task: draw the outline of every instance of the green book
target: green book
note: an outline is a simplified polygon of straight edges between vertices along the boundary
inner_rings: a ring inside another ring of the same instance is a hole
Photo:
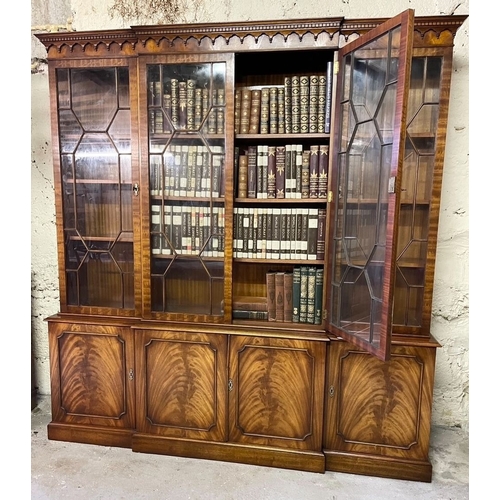
[[[314,324],[318,325],[322,323],[322,317],[323,319],[322,310],[323,285],[324,273],[324,269],[325,268],[321,267],[316,268],[315,289],[315,307]]]
[[[292,300],[292,322],[297,323],[299,322],[300,314],[299,316],[300,306],[300,296],[301,274],[301,269],[298,265],[293,268],[293,272],[292,293],[293,293]]]

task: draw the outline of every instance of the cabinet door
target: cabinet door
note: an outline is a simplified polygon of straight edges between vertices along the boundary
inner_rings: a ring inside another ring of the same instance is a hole
[[[49,323],[49,338],[51,369],[51,386],[52,422],[86,427],[90,426],[102,428],[99,432],[106,434],[106,427],[109,432],[121,429],[132,429],[135,423],[134,414],[134,359],[133,338],[129,328],[110,325],[98,325],[67,323]],[[106,444],[105,440],[98,444]],[[73,440],[70,435],[68,440]],[[97,435],[98,431],[92,431]]]
[[[430,480],[431,468],[428,457],[436,347],[394,347],[390,361],[382,362],[365,351],[359,350],[342,341],[335,341],[330,344],[327,371],[327,386],[325,410],[324,448],[327,455],[327,469],[344,472],[361,473],[426,481]]]
[[[136,355],[137,371],[137,427],[140,432],[152,435],[216,441],[226,441],[227,355],[227,336],[222,335],[187,333],[183,332],[139,330]]]
[[[231,198],[231,179],[226,179],[226,171],[232,163],[232,131],[228,123],[228,109],[232,109],[233,98],[232,83],[232,55],[211,55],[169,56],[148,56],[140,60],[141,85],[146,89],[140,115],[144,140],[142,145],[143,157],[147,162],[142,168],[142,185],[149,187],[143,190],[143,213],[149,214],[149,219],[143,221],[143,238],[149,249],[144,255],[144,283],[147,308],[146,314],[158,319],[186,319],[223,322],[226,267],[225,256],[226,239],[231,242],[231,234],[226,235],[226,187]]]
[[[310,341],[271,338],[234,336],[231,340],[230,354],[229,407],[229,437],[230,441],[242,444],[283,447],[287,449],[321,451],[325,354],[325,343]]]
[[[57,61],[51,67],[51,87],[53,94],[55,145],[59,152],[54,161],[56,188],[56,208],[58,227],[59,265],[61,285],[61,308],[63,312],[94,313],[98,309],[100,313],[131,316],[139,313],[140,289],[135,287],[138,262],[134,257],[133,207],[139,207],[133,195],[134,169],[132,157],[137,155],[137,143],[132,127],[134,112],[130,92],[134,72],[129,70],[128,62],[122,58],[96,61],[78,62]]]
[[[407,11],[340,49],[339,54],[340,71],[337,88],[335,146],[333,181],[336,191],[330,240],[331,262],[328,295],[329,330],[383,359],[390,357],[391,324],[398,199],[398,190],[403,160],[406,104],[413,31],[413,11]]]

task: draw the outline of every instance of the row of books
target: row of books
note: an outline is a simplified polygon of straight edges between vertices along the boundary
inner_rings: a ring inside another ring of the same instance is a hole
[[[285,208],[253,207],[235,207],[233,222],[233,257],[238,258],[295,260],[324,260],[325,254],[326,208]]]
[[[330,133],[330,127],[332,88],[332,64],[328,63],[325,73],[312,75],[304,74],[289,76],[284,76],[282,85],[243,87],[236,89],[235,96],[235,122],[234,126],[235,134],[285,134]]]
[[[151,251],[153,255],[171,255],[175,254],[184,255],[197,255],[201,254],[205,257],[224,257],[224,225],[225,211],[224,207],[219,207],[180,205],[166,205],[152,204],[151,209]]]
[[[306,150],[302,144],[289,144],[280,146],[264,145],[250,145],[245,149],[237,147],[235,153],[238,168],[237,177],[237,198],[285,199],[289,198],[298,199],[327,199],[328,179],[329,145],[312,145]]]
[[[323,307],[322,302],[323,294],[324,268],[313,266],[295,266],[292,272],[279,272],[271,271],[266,273],[266,297],[251,297],[241,296],[233,298],[233,319],[247,319],[314,324],[321,324],[323,317],[322,311]]]
[[[211,153],[205,145],[186,145],[172,144],[164,155],[150,155],[150,194],[154,196],[162,195],[166,196],[213,197],[217,198],[224,194],[224,151],[222,146],[211,146]]]
[[[224,134],[225,88],[215,88],[211,90],[205,87],[198,86],[195,79],[180,80],[172,78],[164,82],[154,81],[149,82],[149,101],[150,132],[157,133],[170,132],[174,129],[189,130],[199,130],[204,123],[209,134]]]

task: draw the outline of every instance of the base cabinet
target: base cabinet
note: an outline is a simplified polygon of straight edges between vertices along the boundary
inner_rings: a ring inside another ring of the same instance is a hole
[[[70,322],[64,323],[49,321],[49,342],[51,365],[51,394],[52,420],[48,427],[48,435],[50,439],[123,447],[130,447],[135,425],[134,404],[134,343],[130,328],[113,324],[90,324]]]
[[[132,439],[133,451],[226,460],[320,472],[324,472],[324,456],[321,449],[323,416],[324,373],[326,349],[325,342],[234,335],[140,330],[137,335],[138,343],[136,352],[137,374],[137,432]]]
[[[328,348],[327,389],[325,418],[324,447],[327,470],[431,482],[432,469],[428,458],[436,347],[393,346],[391,362],[383,362],[343,341],[333,341]]]

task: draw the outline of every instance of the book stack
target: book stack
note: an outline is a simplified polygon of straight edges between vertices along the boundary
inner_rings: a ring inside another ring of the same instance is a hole
[[[235,207],[233,225],[233,250],[235,258],[273,259],[280,260],[325,260],[326,208],[264,207]]]
[[[232,306],[233,314],[233,318],[238,319],[268,320],[269,314],[267,304],[267,297],[247,296],[234,296]]]
[[[237,162],[238,168],[236,177],[238,186],[243,185],[246,179],[246,193],[244,196],[244,189],[238,189],[237,197],[241,198],[306,199],[326,199],[328,188],[329,145],[311,145],[308,149],[301,143],[275,146],[263,144],[249,146],[238,153]]]
[[[287,76],[283,78],[283,83],[279,85],[243,87],[236,89],[235,98],[235,134],[287,134],[330,133],[333,73],[332,72],[333,64],[329,62],[325,71],[320,73]]]

